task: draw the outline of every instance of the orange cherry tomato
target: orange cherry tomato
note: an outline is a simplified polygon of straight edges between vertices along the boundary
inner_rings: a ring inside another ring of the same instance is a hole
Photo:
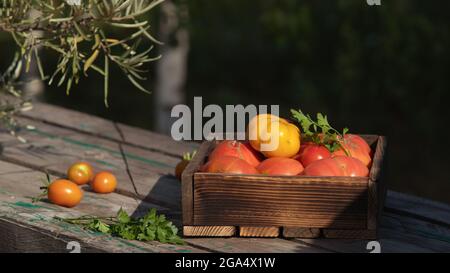
[[[96,174],[90,185],[94,192],[99,193],[109,193],[113,192],[116,188],[117,184],[117,181],[115,176],[109,172],[104,171]]]
[[[91,181],[94,175],[93,170],[93,169],[89,163],[83,162],[78,162],[74,164],[68,169],[67,176],[69,180],[77,184],[77,185],[81,185],[86,184]]]
[[[70,208],[76,206],[81,200],[83,196],[83,191],[74,183],[68,180],[64,179],[58,179],[53,182],[48,186],[48,190],[47,195],[49,200],[53,203],[61,206]]]
[[[270,114],[262,114],[253,118],[250,122],[248,128],[248,138],[249,136],[251,146],[262,153],[267,157],[293,157],[299,152],[300,146],[300,131],[298,127],[286,120]]]

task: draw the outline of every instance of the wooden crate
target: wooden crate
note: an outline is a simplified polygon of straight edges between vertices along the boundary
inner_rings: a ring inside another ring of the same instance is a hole
[[[201,165],[205,163],[209,154],[217,143],[210,140],[202,144],[197,154],[187,167],[182,176],[182,195],[183,229],[184,236],[209,236],[276,237],[280,236],[289,237],[312,238],[317,237],[371,239],[377,238],[378,224],[385,199],[386,187],[383,177],[383,165],[387,143],[385,137],[373,135],[361,135],[371,146],[374,151],[373,162],[368,177],[318,177],[296,176],[239,175],[197,172]]]

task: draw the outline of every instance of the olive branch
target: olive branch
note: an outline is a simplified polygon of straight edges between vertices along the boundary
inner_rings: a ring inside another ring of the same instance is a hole
[[[141,17],[165,0],[0,0],[0,31],[9,32],[20,49],[20,55],[23,59],[25,72],[29,71],[32,58],[34,57],[42,80],[48,80],[49,85],[55,83],[59,86],[65,85],[67,95],[73,86],[78,83],[82,76],[87,76],[89,72],[94,71],[104,77],[104,105],[108,107],[109,76],[110,64],[117,65],[128,79],[137,89],[149,93],[139,82],[146,79],[145,74],[149,71],[143,68],[144,64],[160,59],[160,55],[149,57],[153,45],[145,49],[141,49],[140,45],[143,39],[148,39],[153,44],[162,44],[150,34],[150,23]],[[44,70],[39,54],[39,49],[46,49],[58,54],[58,62],[52,74],[47,76]],[[122,37],[110,37],[107,32],[112,29],[121,29]],[[31,17],[32,11],[38,16]],[[12,81],[7,85],[11,86]]]

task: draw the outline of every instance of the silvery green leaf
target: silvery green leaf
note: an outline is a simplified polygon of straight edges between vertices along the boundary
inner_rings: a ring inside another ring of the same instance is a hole
[[[66,0],[67,4],[71,5],[72,6],[80,6],[81,4],[81,0]]]

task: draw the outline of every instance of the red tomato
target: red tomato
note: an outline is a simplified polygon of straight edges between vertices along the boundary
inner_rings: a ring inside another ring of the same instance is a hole
[[[361,149],[369,154],[371,154],[371,149],[367,142],[361,137],[359,135],[351,134],[346,134],[344,137],[345,140],[348,141],[352,142],[359,146]]]
[[[311,145],[316,145],[312,142],[302,142],[301,145],[300,149],[298,154],[293,157],[295,159],[301,155],[305,149]]]
[[[234,140],[226,140],[219,143],[209,156],[209,161],[217,157],[230,156],[239,158],[245,161],[252,166],[255,167],[259,165],[261,156],[252,148],[248,142],[241,142]]]
[[[315,144],[310,144],[305,147],[302,152],[297,155],[294,159],[298,160],[305,167],[315,161],[328,158],[331,157],[331,154],[327,148],[321,145]]]
[[[345,156],[337,156],[317,161],[316,161],[307,166],[304,171],[304,175],[311,176],[336,176],[367,177],[369,173],[368,168],[359,160],[351,157]]]
[[[371,164],[372,160],[370,154],[363,150],[360,146],[353,142],[349,141],[346,141],[342,143],[342,145],[348,153],[348,156],[358,159],[366,166],[369,167]],[[347,156],[347,155],[343,149],[339,149],[332,153],[333,158],[334,157],[339,156]]]
[[[261,174],[274,175],[284,175],[293,176],[302,173],[304,169],[302,164],[298,161],[290,158],[276,157],[271,158],[267,159],[260,163],[256,168]]]
[[[258,174],[258,171],[251,165],[245,161],[237,157],[229,156],[217,156],[206,163],[201,169],[201,171],[213,173],[223,173],[244,174]]]

